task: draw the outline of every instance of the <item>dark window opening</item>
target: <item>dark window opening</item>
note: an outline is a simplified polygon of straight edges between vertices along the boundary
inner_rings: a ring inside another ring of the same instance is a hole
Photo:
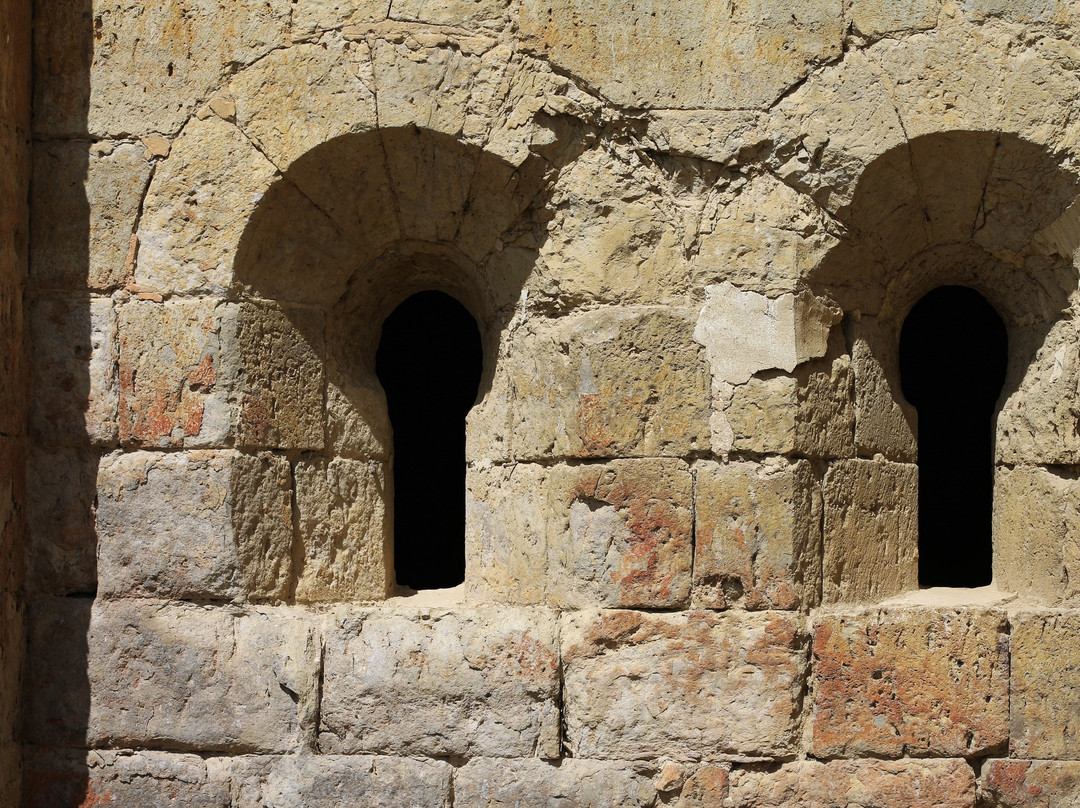
[[[465,419],[476,398],[482,370],[482,347],[477,322],[460,302],[441,292],[429,291],[415,294],[398,306],[384,321],[375,369],[386,394],[393,433],[394,515],[394,561],[397,583],[416,589],[445,588],[463,583],[465,571]]]
[[[911,310],[901,329],[899,356],[902,387],[905,397],[918,410],[919,526],[919,582],[921,586],[977,587],[992,583],[993,427],[994,409],[1004,383],[1007,364],[1007,333],[1002,319],[981,294],[964,286],[942,286],[925,295]]]

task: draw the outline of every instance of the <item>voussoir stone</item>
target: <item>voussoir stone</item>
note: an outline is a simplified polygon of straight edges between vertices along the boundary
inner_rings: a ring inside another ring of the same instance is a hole
[[[369,613],[344,619],[326,638],[319,734],[320,749],[330,754],[381,753],[433,756],[556,757],[559,753],[558,665],[557,624],[554,615],[546,610],[502,608]]]
[[[798,748],[798,721],[807,647],[796,616],[775,612],[753,614],[689,612],[668,615],[623,611],[590,611],[563,615],[561,637],[563,666],[566,743],[574,756],[608,759],[651,759],[659,756],[786,755]]]
[[[813,645],[813,753],[820,757],[928,755],[941,756],[982,755],[1005,748],[1008,739],[1009,703],[1009,641],[1005,614],[999,611],[912,609],[874,611],[852,616],[830,615],[817,620]]]

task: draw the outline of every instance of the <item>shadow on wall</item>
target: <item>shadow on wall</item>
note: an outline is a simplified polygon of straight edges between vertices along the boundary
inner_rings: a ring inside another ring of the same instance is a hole
[[[93,409],[103,391],[94,388],[90,367],[96,361],[113,361],[97,352],[112,350],[110,338],[100,339],[111,327],[111,305],[107,296],[123,280],[95,263],[106,235],[94,233],[87,191],[91,157],[87,126],[93,46],[93,4],[88,0],[39,5],[34,9],[33,70],[38,79],[34,84],[29,284],[26,299],[33,379],[27,480],[26,607],[27,665],[23,676],[24,710],[22,730],[16,736],[23,744],[23,805],[32,806],[83,805],[89,798],[85,753],[63,751],[85,747],[90,709],[87,640],[97,576],[94,513],[97,471],[101,453],[116,444],[115,417]]]
[[[1076,341],[1065,313],[1074,306],[1079,274],[1072,257],[1080,241],[1080,211],[1075,205],[1080,181],[1064,156],[1012,135],[992,132],[953,131],[918,137],[870,162],[859,180],[850,205],[836,213],[847,233],[808,278],[813,292],[840,305],[844,312],[844,331],[855,374],[856,446],[858,456],[910,463],[917,461],[917,415],[901,393],[899,350],[901,328],[911,308],[931,290],[950,285],[969,287],[980,293],[1002,317],[1008,336],[1008,373],[995,409],[994,436],[997,462],[1062,463],[1080,458],[1080,443],[1071,447],[1053,413],[1054,399],[1069,397],[1044,385],[1032,396],[1058,348]],[[955,474],[963,474],[963,458],[956,457]]]
[[[482,400],[490,388],[501,335],[520,309],[522,292],[543,239],[547,194],[556,166],[535,154],[518,166],[447,135],[411,126],[339,137],[316,147],[299,159],[265,193],[242,235],[234,266],[235,295],[239,298],[238,342],[246,392],[240,406],[239,442],[244,447],[303,450],[296,473],[300,508],[299,550],[293,554],[294,597],[301,601],[383,597],[394,583],[390,517],[371,516],[371,525],[383,522],[383,548],[319,547],[319,530],[306,530],[304,482],[308,470],[355,459],[382,470],[390,460],[392,439],[385,396],[376,374],[376,356],[383,320],[407,297],[427,289],[446,293],[463,304],[478,322],[483,343],[483,372],[477,400]],[[358,566],[348,584],[328,568],[333,557],[380,560],[384,568],[378,576]],[[381,489],[370,494],[373,511],[392,498],[386,475],[373,471]]]

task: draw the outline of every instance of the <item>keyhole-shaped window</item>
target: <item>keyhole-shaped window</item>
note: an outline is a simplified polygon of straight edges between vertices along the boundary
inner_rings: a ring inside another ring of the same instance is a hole
[[[942,286],[925,295],[910,311],[901,330],[899,354],[903,394],[918,411],[919,526],[919,581],[921,586],[976,587],[992,582],[993,433],[993,415],[1005,378],[1007,362],[1007,332],[1001,317],[979,292],[964,286]]]
[[[415,589],[452,587],[465,581],[465,419],[476,398],[482,370],[481,340],[476,320],[462,304],[443,292],[427,291],[413,295],[397,307],[384,322],[375,368],[386,395],[393,433],[394,529],[394,563],[397,582]]]

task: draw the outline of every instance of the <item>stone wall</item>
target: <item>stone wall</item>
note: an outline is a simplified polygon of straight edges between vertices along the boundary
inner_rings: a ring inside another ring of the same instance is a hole
[[[0,4],[0,94],[0,805],[20,804],[21,764],[20,748],[22,703],[21,681],[25,647],[23,576],[26,551],[24,525],[26,504],[25,471],[27,390],[27,366],[23,303],[28,263],[31,106],[30,89],[31,80],[30,59],[31,4],[28,0],[3,0]]]
[[[1078,301],[1080,17],[1068,2],[814,0],[679,4],[569,0],[265,0],[65,1],[35,8],[29,331],[33,373],[27,485],[25,804],[29,806],[682,806],[1036,806],[1078,801],[1080,656],[1076,470],[1080,462]],[[916,414],[900,393],[896,340],[910,305],[940,284],[969,284],[989,298],[1009,328],[1009,374],[996,416],[994,588],[919,592]],[[392,434],[374,364],[382,319],[413,291],[450,292],[475,314],[486,344],[480,397],[469,417],[465,584],[452,591],[403,596],[393,580]]]

